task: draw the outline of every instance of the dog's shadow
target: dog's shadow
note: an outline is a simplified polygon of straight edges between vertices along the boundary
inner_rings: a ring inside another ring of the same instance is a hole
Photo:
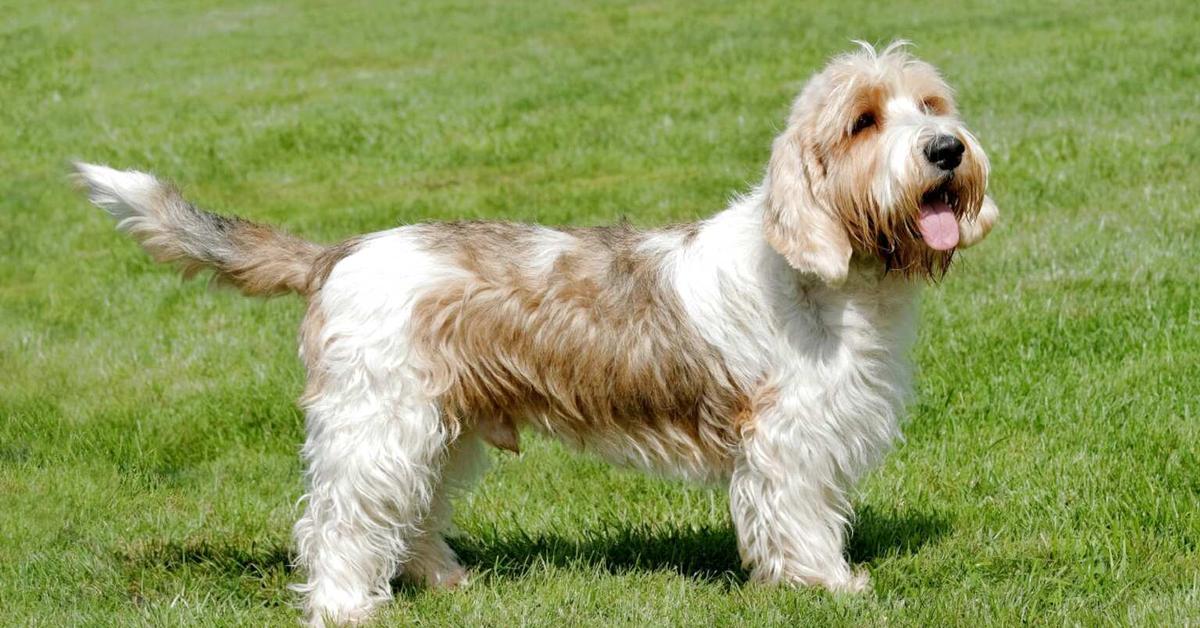
[[[461,536],[450,540],[464,565],[473,571],[506,578],[520,578],[543,564],[566,568],[591,567],[615,574],[643,571],[668,571],[701,581],[736,586],[746,581],[746,573],[741,569],[734,534],[730,526],[689,528],[674,526],[637,525],[614,530],[610,528],[583,541],[556,534],[528,535],[517,532]],[[217,541],[149,542],[126,548],[118,557],[132,579],[148,568],[169,572],[198,569],[256,581],[262,597],[271,598],[293,578],[293,557],[283,543],[246,548],[237,543]],[[851,563],[871,563],[882,558],[910,555],[944,536],[951,527],[943,515],[909,511],[883,512],[867,506],[859,510],[849,547]],[[398,580],[393,585],[400,591],[411,591],[415,588]]]
[[[740,580],[738,552],[730,528],[708,528],[654,527],[637,525],[617,529],[609,528],[598,534],[583,534],[583,540],[555,534],[527,535],[520,532],[500,534],[494,537],[469,535],[452,538],[450,542],[463,564],[471,570],[508,578],[520,578],[542,564],[566,568],[597,567],[609,573],[617,574],[638,571],[671,571],[694,578],[711,581]]]
[[[747,574],[741,567],[732,527],[654,527],[642,525],[606,532],[584,540],[570,539],[555,533],[531,536],[518,533],[487,538],[464,536],[452,539],[451,543],[465,566],[476,571],[485,571],[499,576],[520,578],[538,565],[547,564],[559,567],[591,566],[615,574],[639,571],[668,571],[701,581],[739,584],[746,580]],[[950,529],[949,521],[940,514],[909,511],[883,512],[868,506],[860,509],[848,544],[851,563],[872,563],[883,558],[910,555],[943,537]]]

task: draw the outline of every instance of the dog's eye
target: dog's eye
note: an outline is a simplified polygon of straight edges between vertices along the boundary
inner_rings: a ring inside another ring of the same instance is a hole
[[[852,128],[852,135],[856,135],[864,130],[873,126],[876,124],[876,116],[872,113],[868,112],[860,115],[856,120]]]
[[[941,108],[941,101],[935,97],[931,97],[923,100],[921,106],[923,112],[929,115],[934,115],[938,114]]]

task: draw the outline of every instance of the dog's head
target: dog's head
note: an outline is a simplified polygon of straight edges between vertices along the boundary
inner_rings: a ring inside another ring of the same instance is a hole
[[[796,270],[815,274],[832,285],[845,279],[853,252],[877,256],[888,270],[911,276],[940,277],[947,269],[955,250],[978,242],[986,235],[998,216],[996,205],[985,195],[989,166],[986,154],[958,116],[952,92],[934,67],[907,54],[900,41],[877,53],[870,45],[861,44],[862,50],[839,56],[808,82],[793,105],[786,130],[775,140],[765,182],[766,200],[764,223],[767,240]]]

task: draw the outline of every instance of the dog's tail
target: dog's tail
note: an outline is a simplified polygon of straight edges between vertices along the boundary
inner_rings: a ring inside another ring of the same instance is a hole
[[[92,203],[105,210],[116,220],[118,229],[131,235],[156,261],[178,264],[186,278],[204,269],[213,269],[218,280],[232,284],[248,295],[273,295],[291,292],[307,295],[317,288],[312,281],[312,268],[325,249],[319,245],[299,239],[274,228],[233,217],[228,217],[204,211],[187,202],[173,185],[140,171],[121,171],[99,165],[75,163],[76,180],[85,188]]]

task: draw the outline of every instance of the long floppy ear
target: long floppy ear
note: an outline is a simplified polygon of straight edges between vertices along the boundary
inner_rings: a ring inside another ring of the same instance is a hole
[[[999,212],[996,204],[990,196],[985,195],[978,215],[973,219],[962,217],[959,222],[960,235],[958,248],[966,248],[974,245],[986,237],[998,219]]]
[[[849,271],[849,261],[853,251],[848,233],[839,221],[817,202],[812,186],[811,173],[816,164],[808,163],[808,152],[803,149],[797,129],[791,127],[775,140],[767,174],[764,225],[766,240],[797,271],[814,274],[827,284],[836,285],[844,281]]]

